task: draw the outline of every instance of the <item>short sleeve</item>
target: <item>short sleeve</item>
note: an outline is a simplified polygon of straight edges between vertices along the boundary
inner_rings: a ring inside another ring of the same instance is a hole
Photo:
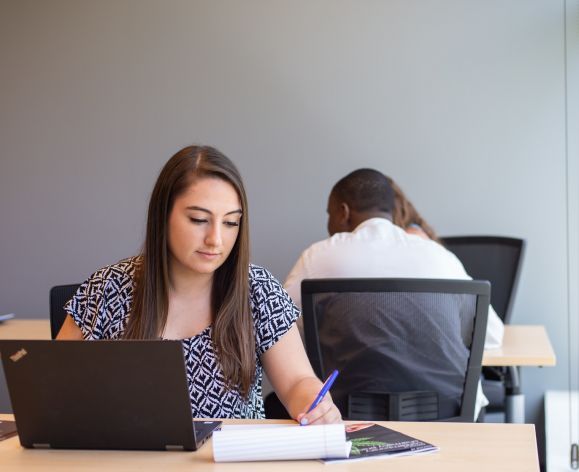
[[[134,260],[125,260],[97,271],[87,280],[81,284],[74,296],[64,305],[64,309],[73,319],[82,332],[83,338],[88,340],[109,339],[116,339],[122,337],[132,302],[132,296],[134,264]]]
[[[256,348],[259,355],[263,354],[277,342],[292,326],[299,316],[300,312],[280,283],[265,269],[252,265],[250,269],[250,303],[255,324]]]
[[[100,339],[94,335],[100,331],[99,326],[98,306],[99,302],[98,297],[92,296],[90,292],[93,285],[92,281],[94,274],[93,276],[80,285],[73,297],[64,305],[65,312],[72,317],[77,326],[81,329],[82,334],[84,339]]]

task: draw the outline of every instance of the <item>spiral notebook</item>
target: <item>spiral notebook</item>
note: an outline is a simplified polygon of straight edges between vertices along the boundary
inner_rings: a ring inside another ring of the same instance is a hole
[[[213,452],[215,462],[262,461],[285,460],[298,460],[331,458],[347,458],[350,451],[350,445],[346,439],[345,429],[343,424],[312,426],[305,426],[281,424],[264,424],[260,425],[223,425],[221,431],[215,431],[213,435]]]

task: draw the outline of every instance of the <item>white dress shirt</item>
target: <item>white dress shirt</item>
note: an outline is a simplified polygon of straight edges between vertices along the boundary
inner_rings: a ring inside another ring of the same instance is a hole
[[[400,278],[471,279],[456,256],[438,243],[408,233],[385,218],[373,218],[365,221],[356,227],[353,232],[337,233],[331,237],[313,244],[303,252],[286,279],[284,287],[296,304],[301,307],[301,283],[302,279],[319,278],[386,277]],[[485,340],[485,348],[494,348],[501,346],[504,330],[504,325],[493,308],[489,307],[487,330]],[[482,393],[482,389],[479,382],[475,419],[481,407],[488,405],[488,401]]]

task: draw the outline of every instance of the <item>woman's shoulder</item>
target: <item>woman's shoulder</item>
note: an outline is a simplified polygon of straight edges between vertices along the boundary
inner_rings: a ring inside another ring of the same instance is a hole
[[[119,281],[132,280],[138,267],[142,264],[142,256],[135,256],[123,259],[113,264],[100,268],[91,275],[87,281],[90,285],[97,286],[102,286],[111,281]]]
[[[262,295],[268,298],[273,295],[278,296],[287,296],[281,284],[270,271],[258,265],[250,264],[249,269],[249,282],[250,296]]]
[[[250,264],[249,269],[249,279],[250,291],[253,291],[257,289],[261,289],[265,288],[269,291],[284,291],[281,282],[267,269],[261,266],[254,264]]]
[[[267,282],[272,280],[276,280],[274,276],[265,268],[255,264],[249,264],[249,276],[250,284],[254,283],[260,283]]]
[[[299,311],[293,303],[279,281],[265,268],[252,264],[249,268],[250,294],[250,303],[256,329],[256,342],[260,353],[265,352],[288,330],[299,316]]]

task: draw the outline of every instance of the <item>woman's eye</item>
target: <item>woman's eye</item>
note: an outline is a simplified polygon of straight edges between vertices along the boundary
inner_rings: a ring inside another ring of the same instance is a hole
[[[238,227],[240,223],[232,221],[227,221],[223,223],[229,227]]]
[[[189,217],[190,221],[195,224],[200,224],[207,223],[207,221],[208,220],[204,219]]]

